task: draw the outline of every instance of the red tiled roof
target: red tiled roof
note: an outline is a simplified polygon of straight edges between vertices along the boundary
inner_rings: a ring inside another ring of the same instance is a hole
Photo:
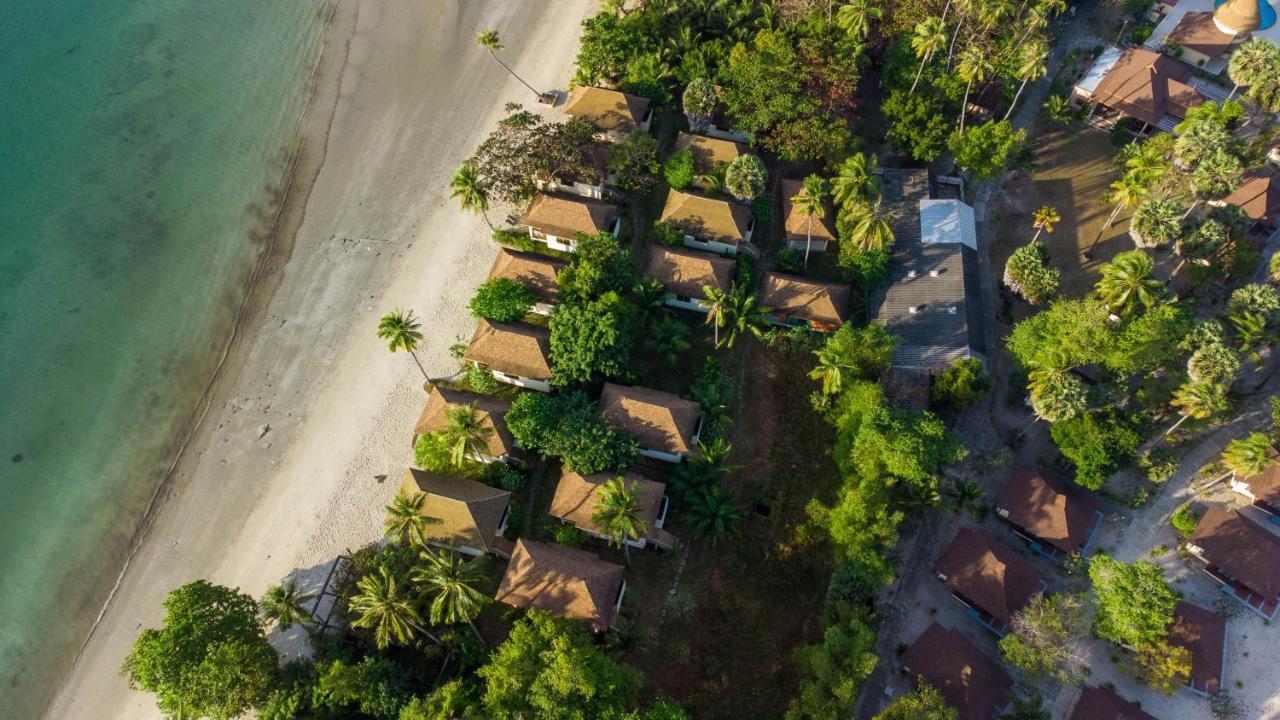
[[[950,589],[1007,625],[1016,612],[1026,605],[1032,596],[1042,590],[1042,576],[1036,567],[989,534],[969,528],[962,528],[935,564],[935,569]]]
[[[1169,628],[1169,642],[1174,645],[1187,648],[1191,654],[1191,679],[1198,688],[1211,694],[1216,693],[1220,688],[1223,669],[1226,628],[1226,619],[1215,613],[1182,600],[1175,608],[1174,621]]]
[[[1280,538],[1239,513],[1210,508],[1200,521],[1188,544],[1198,547],[1206,562],[1215,566],[1267,600],[1280,596]]]
[[[913,678],[918,676],[941,693],[948,705],[957,710],[958,720],[990,720],[1008,703],[1013,681],[999,665],[959,632],[933,622],[902,655],[902,664]]]
[[[1075,552],[1083,546],[1096,520],[1097,502],[1090,496],[1068,492],[1064,482],[1051,476],[1041,469],[1015,468],[997,502],[997,508],[1008,513],[1004,516],[1011,522],[1067,553]]]

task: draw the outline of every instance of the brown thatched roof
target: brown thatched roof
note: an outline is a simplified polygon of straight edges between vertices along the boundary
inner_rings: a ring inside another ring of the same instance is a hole
[[[579,234],[592,235],[609,230],[618,215],[618,208],[611,204],[600,201],[574,197],[540,194],[535,198],[520,223],[560,238],[573,239]]]
[[[557,273],[567,266],[566,262],[538,254],[503,248],[498,251],[488,279],[503,278],[519,283],[525,287],[541,302],[555,301],[558,291]]]
[[[592,519],[599,501],[600,488],[607,482],[620,476],[616,473],[600,473],[586,476],[566,469],[562,471],[548,514],[566,521],[584,530],[595,533],[600,531],[599,525]],[[621,476],[626,487],[635,494],[638,504],[644,509],[640,514],[649,533],[655,530],[655,524],[661,513],[662,501],[665,494],[665,485],[634,472],[627,472]],[[641,537],[649,537],[647,532]]]
[[[828,325],[837,326],[842,325],[847,317],[851,288],[844,284],[818,281],[774,272],[764,272],[762,278],[760,303],[778,313]]]
[[[735,245],[743,241],[751,220],[751,212],[747,207],[724,200],[696,195],[670,189],[660,222],[670,221],[683,230],[686,234],[699,239]]]
[[[702,298],[704,285],[726,291],[729,287],[736,267],[735,260],[710,253],[695,250],[654,245],[650,249],[645,274],[661,281],[668,292],[691,298]]]
[[[811,224],[809,216],[802,214],[793,201],[794,197],[805,194],[802,181],[789,179],[783,179],[780,183],[783,206],[784,228],[787,240],[806,240],[811,238],[816,241],[837,242],[834,224],[835,210],[829,201],[824,201],[824,213],[822,218],[813,217]]]
[[[1042,575],[1037,568],[998,540],[987,533],[966,527],[961,529],[935,565],[935,570],[951,590],[961,595],[1003,623],[1008,624],[1014,614],[1025,606],[1032,596],[1042,590]]]
[[[412,468],[404,474],[400,492],[408,498],[420,493],[426,495],[418,511],[428,519],[424,532],[427,540],[442,545],[467,546],[488,552],[492,548],[510,499],[510,492],[494,488],[470,479],[438,474]]]
[[[486,440],[486,454],[495,457],[508,454],[514,450],[516,443],[506,427],[504,419],[511,403],[494,397],[460,390],[437,387],[433,387],[415,426],[415,435],[425,435],[446,428],[448,420],[446,412],[450,409],[474,406],[474,413],[481,426],[490,430]]]
[[[1180,62],[1162,54],[1138,48],[1130,48],[1123,51],[1120,57],[1101,80],[1092,95],[1094,99],[1109,107],[1154,126],[1167,114],[1181,120],[1189,108],[1202,103],[1205,99],[1188,85],[1191,74]]]
[[[489,369],[536,380],[546,380],[551,377],[549,335],[547,328],[520,323],[506,324],[480,320],[470,345],[464,354],[464,359],[481,364]]]
[[[697,402],[683,399],[674,394],[642,387],[605,383],[599,402],[600,412],[607,423],[635,438],[644,448],[672,454],[689,453],[693,448],[693,437],[696,432],[700,406]]]
[[[566,114],[587,120],[601,130],[631,133],[638,129],[648,111],[650,102],[647,98],[631,95],[614,90],[590,86],[578,86],[571,91],[563,110]]]
[[[674,152],[688,151],[692,154],[696,169],[701,173],[706,174],[712,172],[718,165],[727,165],[741,155],[751,154],[745,145],[733,141],[692,134],[680,131],[674,146]]]
[[[605,561],[585,550],[559,545],[519,539],[495,597],[499,601],[520,608],[539,608],[557,617],[584,621],[595,630],[602,630],[612,626],[617,618],[616,603],[625,575],[623,566]]]
[[[1013,681],[1002,668],[961,633],[933,622],[902,655],[902,663],[911,678],[920,677],[941,693],[948,705],[957,711],[958,720],[993,720],[996,712],[1008,703]]]

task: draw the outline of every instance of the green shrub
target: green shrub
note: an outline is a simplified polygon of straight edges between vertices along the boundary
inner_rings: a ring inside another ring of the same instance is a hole
[[[932,402],[941,407],[956,411],[960,411],[976,402],[986,393],[990,386],[990,378],[981,361],[974,358],[956,359],[946,370],[935,378],[930,392]]]
[[[552,531],[552,537],[556,543],[570,547],[579,548],[585,544],[587,537],[585,533],[573,525],[563,523],[555,525]]]
[[[1179,533],[1184,539],[1188,539],[1194,533],[1202,514],[1193,508],[1190,502],[1187,502],[1178,507],[1172,515],[1170,520],[1171,524]]]
[[[1139,458],[1139,466],[1146,471],[1148,480],[1155,484],[1162,484],[1171,479],[1178,469],[1178,459],[1173,453],[1164,449],[1156,449],[1143,452]]]
[[[789,247],[784,247],[777,252],[775,256],[775,261],[779,271],[798,274],[804,272],[804,256],[802,251]]]
[[[1005,285],[1033,305],[1049,301],[1056,295],[1060,280],[1060,271],[1051,265],[1047,248],[1041,242],[1032,242],[1015,249],[1006,263],[1003,281]]]
[[[568,468],[583,475],[607,471],[620,472],[626,469],[639,453],[636,441],[622,434],[604,422],[594,404],[581,391],[553,396],[537,393],[522,394],[513,403],[505,418],[510,433],[525,449],[545,455],[561,457]]]
[[[479,285],[468,306],[474,316],[497,322],[507,323],[519,320],[529,312],[536,300],[532,292],[520,283],[507,278],[498,277]]]
[[[500,245],[506,246],[525,251],[534,251],[537,243],[527,232],[509,229],[505,229],[497,228],[492,231],[492,239]]]
[[[672,221],[666,221],[664,222],[655,222],[653,227],[655,237],[660,244],[672,247],[680,247],[683,245],[685,234],[683,230]]]
[[[1098,490],[1104,485],[1108,476],[1136,453],[1141,440],[1129,423],[1120,419],[1114,407],[1085,413],[1075,418],[1055,423],[1051,427],[1051,437],[1064,456],[1074,464],[1076,472],[1075,481],[1081,486],[1091,490]]]
[[[773,206],[772,199],[766,194],[755,198],[751,203],[751,209],[759,225],[767,225],[772,219]]]
[[[478,365],[469,363],[466,371],[465,380],[469,388],[475,392],[483,394],[494,394],[503,386],[489,370]]]
[[[674,154],[667,159],[663,167],[663,172],[669,186],[674,189],[681,190],[689,186],[694,180],[697,173],[692,151],[686,150]]]
[[[512,492],[520,491],[526,483],[526,477],[521,471],[511,464],[504,462],[494,462],[486,465],[483,474],[482,479],[486,484]]]

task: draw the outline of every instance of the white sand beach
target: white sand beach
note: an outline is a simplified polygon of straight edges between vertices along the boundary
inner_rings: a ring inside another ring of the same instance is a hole
[[[503,58],[536,88],[566,87],[581,22],[597,4],[591,0],[341,0],[320,74],[304,166],[320,163],[288,261],[270,271],[257,307],[243,325],[205,417],[158,503],[152,524],[106,612],[46,716],[59,719],[159,717],[151,695],[130,691],[117,670],[139,629],[159,624],[166,592],[200,577],[257,595],[296,569],[318,582],[335,555],[379,538],[382,512],[411,456],[412,423],[422,401],[422,376],[407,356],[389,354],[372,333],[380,314],[397,306],[418,313],[426,338],[419,356],[433,375],[456,369],[447,347],[459,336],[470,336],[474,324],[465,306],[473,287],[485,277],[496,250],[482,218],[463,214],[448,196],[448,177],[495,123],[508,100],[533,105],[527,90],[472,43],[476,31],[495,28],[507,45]]]

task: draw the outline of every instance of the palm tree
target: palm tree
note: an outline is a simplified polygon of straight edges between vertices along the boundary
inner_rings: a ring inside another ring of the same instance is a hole
[[[536,96],[540,98],[541,94],[522,78],[519,76],[496,55],[497,51],[503,49],[498,32],[495,30],[488,30],[477,33],[475,43],[489,51],[489,55]]]
[[[493,428],[485,425],[483,419],[477,411],[476,402],[466,405],[447,408],[445,412],[445,426],[437,431],[446,444],[451,448],[450,462],[456,467],[462,467],[468,457],[484,454],[488,447],[488,439],[493,433]]]
[[[596,506],[592,515],[592,522],[598,526],[600,534],[611,544],[622,546],[626,563],[630,565],[629,541],[637,541],[649,530],[642,516],[649,507],[640,503],[633,488],[628,487],[623,477],[617,477],[602,484],[599,491]]]
[[[1173,147],[1173,156],[1175,163],[1180,169],[1189,171],[1215,152],[1229,148],[1231,144],[1231,135],[1221,123],[1208,119],[1201,119],[1200,121],[1192,123],[1175,139]]]
[[[1154,269],[1154,263],[1146,253],[1140,250],[1132,250],[1117,254],[1110,263],[1104,264],[1101,269],[1102,276],[1097,285],[1097,293],[1111,311],[1122,316],[1127,315],[1139,304],[1148,309],[1158,303],[1164,289],[1164,282],[1150,276]]]
[[[860,252],[866,252],[874,250],[886,249],[894,243],[895,239],[889,212],[883,208],[883,197],[878,197],[874,204],[862,203],[854,206],[850,211],[852,218],[850,233],[854,247]]]
[[[877,162],[876,155],[866,155],[861,152],[856,152],[842,163],[838,173],[831,183],[831,192],[833,201],[843,208],[866,203],[875,191],[875,173]]]
[[[824,202],[826,193],[826,185],[824,180],[816,175],[809,175],[803,180],[801,192],[791,198],[794,208],[802,215],[806,217],[806,243],[804,261],[805,267],[810,256],[812,225],[814,218],[821,220],[825,214]],[[842,11],[849,6],[843,6]]]
[[[1139,248],[1164,246],[1176,239],[1181,230],[1181,224],[1184,211],[1179,204],[1169,199],[1157,197],[1145,200],[1137,206],[1130,223],[1130,236]]]
[[[1220,341],[1204,342],[1193,352],[1187,362],[1187,374],[1193,380],[1202,380],[1230,385],[1240,365],[1239,359],[1233,350]]]
[[[1087,391],[1080,379],[1069,371],[1044,369],[1031,372],[1029,395],[1033,412],[1038,418],[1054,423],[1072,419],[1082,414],[1087,409]]]
[[[954,512],[963,512],[970,511],[977,506],[978,501],[983,497],[983,490],[977,482],[966,478],[959,478],[945,488],[945,496]]]
[[[703,290],[707,302],[706,307],[706,318],[705,323],[713,326],[715,348],[720,347],[719,328],[726,324],[728,309],[733,291],[727,291],[704,285]]]
[[[424,367],[415,355],[415,350],[418,344],[423,338],[417,318],[412,311],[404,311],[396,309],[390,313],[383,315],[380,320],[376,332],[377,337],[387,342],[389,351],[393,353],[399,350],[405,350],[418,366],[424,378],[429,379]]]
[[[650,333],[648,343],[668,364],[675,365],[678,361],[680,353],[686,351],[691,347],[690,337],[691,333],[690,328],[678,319],[670,316],[664,316],[653,328]]]
[[[946,46],[947,41],[943,19],[935,16],[930,16],[916,25],[911,42],[914,51],[920,62],[917,74],[909,91],[908,96],[913,95],[925,67],[935,54]]]
[[[666,297],[666,291],[661,281],[652,277],[645,277],[635,284],[632,289],[632,299],[639,311],[641,329],[646,327],[652,318],[659,315],[665,305]]]
[[[1127,173],[1110,185],[1109,199],[1115,205],[1108,219],[1084,254],[1085,259],[1089,259],[1096,244],[1111,226],[1122,209],[1133,207],[1146,198],[1149,193],[1149,186],[1145,183],[1134,173]]]
[[[726,334],[723,339],[725,347],[731,348],[736,339],[747,331],[760,338],[769,324],[766,314],[772,309],[758,304],[758,297],[744,286],[735,285],[731,293],[723,314],[723,325],[726,329]]]
[[[991,55],[984,49],[977,45],[969,45],[962,49],[957,61],[957,75],[966,83],[966,87],[960,111],[959,126],[959,134],[963,136],[968,105],[968,98],[974,84],[983,82],[994,69],[994,65]]]
[[[844,371],[854,371],[854,366],[849,362],[845,354],[830,344],[826,344],[812,353],[818,358],[818,363],[809,373],[810,379],[821,380],[823,395],[837,395],[843,387]]]
[[[1258,475],[1265,471],[1268,465],[1274,461],[1272,440],[1265,433],[1255,432],[1244,438],[1231,440],[1222,455],[1222,459],[1225,464],[1236,473],[1237,478],[1244,479]]]
[[[1260,80],[1268,79],[1277,80],[1277,67],[1280,67],[1280,56],[1274,44],[1262,38],[1255,37],[1234,50],[1231,54],[1228,66],[1228,74],[1234,84],[1230,97],[1234,97],[1240,86],[1253,86]]]
[[[1032,242],[1036,242],[1042,231],[1052,234],[1055,225],[1062,220],[1058,211],[1052,206],[1044,205],[1033,213],[1033,227],[1037,231],[1033,237]]]
[[[743,518],[743,513],[734,496],[719,485],[715,485],[695,497],[688,510],[691,522],[691,528],[696,536],[707,538],[710,544],[714,546],[722,540],[738,533],[738,524]]]
[[[1244,168],[1238,157],[1224,149],[1218,149],[1198,162],[1191,174],[1190,185],[1195,199],[1187,215],[1205,198],[1221,198],[1231,193],[1239,184],[1243,176]]]
[[[487,216],[489,184],[482,179],[477,171],[473,162],[469,160],[464,162],[454,174],[451,180],[450,186],[452,198],[459,198],[460,203],[463,210],[481,214],[488,226],[493,230],[494,226]]]
[[[1259,358],[1258,353],[1252,348],[1267,338],[1267,317],[1259,312],[1244,311],[1231,314],[1228,318],[1239,342],[1241,352],[1248,352],[1256,362]]]
[[[1227,406],[1226,387],[1222,384],[1205,381],[1189,381],[1179,388],[1170,404],[1182,411],[1180,419],[1165,433],[1166,438],[1190,417],[1199,420],[1207,419],[1226,410]]]
[[[998,716],[997,720],[1052,720],[1052,716],[1049,710],[1044,706],[1043,696],[1034,691],[1026,697],[1014,696],[1010,707],[1008,711]]]
[[[1046,100],[1044,106],[1044,112],[1050,120],[1064,124],[1068,123],[1073,117],[1075,110],[1068,96],[1061,94],[1052,94]]]
[[[266,620],[275,623],[280,630],[287,631],[296,623],[305,624],[312,622],[312,614],[303,606],[314,598],[314,594],[302,593],[297,586],[294,578],[290,577],[284,583],[268,588],[259,605],[260,615]]]
[[[385,509],[387,516],[384,521],[384,535],[391,538],[396,542],[402,545],[406,545],[420,537],[427,523],[427,518],[421,514],[421,507],[426,497],[425,493],[415,493],[411,496],[400,492]]]
[[[1029,81],[1038,79],[1046,74],[1046,63],[1049,53],[1048,47],[1041,41],[1022,46],[1019,53],[1016,76],[1022,80],[1019,87],[1003,119],[1008,120],[1016,107],[1022,93]]]
[[[952,67],[952,60],[955,53],[956,42],[965,22],[973,12],[980,0],[951,0],[951,4],[955,5],[959,18],[950,41],[949,46],[946,67],[949,72]]]
[[[352,622],[353,626],[373,630],[377,649],[384,649],[394,641],[403,644],[410,642],[414,637],[416,632],[420,632],[439,644],[439,639],[423,627],[420,615],[398,586],[395,578],[391,575],[386,566],[378,567],[377,574],[367,574],[358,581],[357,588],[359,592],[351,597],[348,602],[349,609],[360,616]]]
[[[476,586],[485,580],[487,558],[479,557],[469,561],[464,560],[460,553],[442,550],[435,552],[428,550],[421,552],[419,557],[424,564],[413,571],[412,581],[425,588],[425,595],[432,600],[429,609],[431,624],[468,624],[479,641],[485,644],[473,622],[490,598],[478,590]]]
[[[847,4],[843,5],[836,11],[834,21],[837,26],[844,30],[851,39],[860,42],[866,38],[869,33],[871,20],[880,20],[883,15],[882,9],[872,4],[872,0],[852,0]]]

